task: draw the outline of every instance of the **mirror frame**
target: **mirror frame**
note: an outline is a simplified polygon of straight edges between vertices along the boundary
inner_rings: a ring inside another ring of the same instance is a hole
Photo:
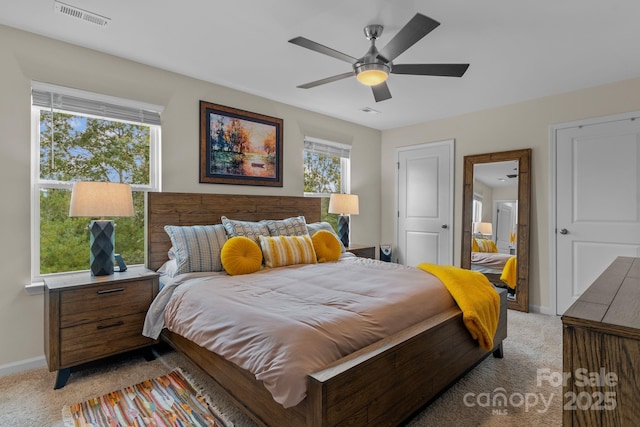
[[[461,267],[465,269],[471,269],[472,224],[474,165],[478,164],[518,160],[518,213],[517,236],[517,274],[518,278],[515,300],[508,300],[508,308],[525,312],[529,312],[529,250],[530,228],[531,182],[531,149],[516,150],[464,156],[463,199],[462,230],[461,261]]]

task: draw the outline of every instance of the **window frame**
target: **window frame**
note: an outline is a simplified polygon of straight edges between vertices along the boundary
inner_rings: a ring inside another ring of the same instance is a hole
[[[161,191],[161,125],[127,120],[111,117],[107,114],[102,116],[76,111],[70,108],[64,109],[34,105],[32,99],[31,106],[31,218],[31,283],[41,282],[44,277],[71,273],[64,272],[40,274],[40,217],[41,213],[40,204],[40,190],[46,188],[71,190],[73,186],[73,181],[63,181],[40,179],[40,114],[43,110],[113,121],[149,126],[150,130],[149,165],[149,184],[132,184],[131,188],[133,192]],[[103,102],[112,105],[161,113],[164,107],[122,98],[118,98],[86,91],[32,81],[32,90],[40,89],[64,95],[70,95],[99,103]],[[145,247],[144,251],[146,256],[146,235],[147,231],[145,226]],[[79,270],[75,272],[89,271],[89,265],[86,270]]]

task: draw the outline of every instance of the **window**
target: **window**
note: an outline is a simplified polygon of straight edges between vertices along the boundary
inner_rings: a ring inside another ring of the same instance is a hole
[[[350,146],[343,144],[306,137],[304,143],[304,195],[312,197],[322,197],[322,220],[328,222],[337,230],[338,215],[328,214],[329,197],[331,193],[350,193]]]
[[[473,196],[472,215],[472,223],[477,223],[482,222],[482,196],[476,193],[475,192]]]
[[[143,264],[145,253],[145,191],[159,191],[160,107],[32,81],[32,280],[38,280],[46,274],[84,270],[89,269],[89,218],[70,218],[68,214],[72,186],[74,181],[101,181],[131,183],[134,203],[134,216],[130,218],[116,218],[115,249],[128,264]]]

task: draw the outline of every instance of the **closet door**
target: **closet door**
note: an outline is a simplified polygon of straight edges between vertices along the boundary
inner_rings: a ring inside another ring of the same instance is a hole
[[[453,264],[453,211],[452,207],[453,193],[453,140],[398,149],[398,200],[397,263],[413,266],[423,262],[449,265]]]
[[[618,256],[640,257],[640,120],[626,119],[556,130],[556,256],[556,314],[562,314],[605,269]]]

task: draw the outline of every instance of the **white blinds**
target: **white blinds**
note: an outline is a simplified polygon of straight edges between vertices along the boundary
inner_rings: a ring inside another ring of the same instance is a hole
[[[350,152],[351,148],[349,145],[320,140],[306,137],[304,141],[304,149],[313,153],[339,157],[348,159],[350,156]]]
[[[32,104],[35,106],[97,116],[105,118],[154,125],[161,125],[160,115],[163,108],[160,106],[112,97],[59,86],[36,82],[32,82]]]

